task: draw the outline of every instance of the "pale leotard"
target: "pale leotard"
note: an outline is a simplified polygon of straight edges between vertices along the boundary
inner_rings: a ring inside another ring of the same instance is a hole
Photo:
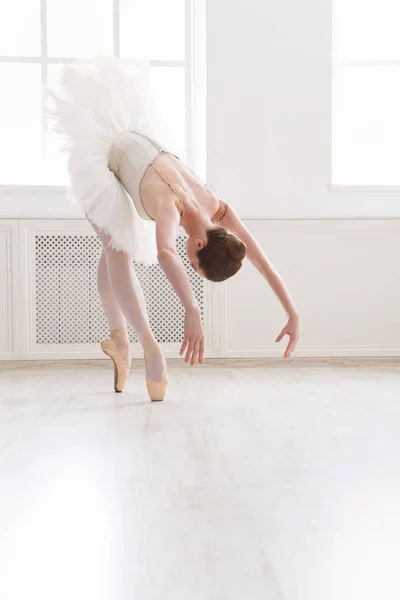
[[[127,131],[117,135],[111,146],[109,156],[109,168],[114,173],[129,195],[140,217],[146,220],[154,220],[151,209],[160,196],[165,195],[165,184],[171,189],[176,197],[176,205],[182,218],[185,212],[184,197],[192,194],[206,209],[208,208],[215,217],[219,209],[220,203],[216,195],[176,157],[170,153],[161,145],[148,136],[138,131]]]
[[[153,219],[146,211],[141,199],[140,190],[141,184],[144,176],[149,167],[160,153],[167,152],[164,148],[146,135],[135,131],[126,131],[116,135],[110,149],[108,166],[122,184],[132,200],[136,210],[142,219],[149,220]]]

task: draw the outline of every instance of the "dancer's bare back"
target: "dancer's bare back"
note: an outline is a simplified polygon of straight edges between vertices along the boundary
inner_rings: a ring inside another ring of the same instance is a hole
[[[156,221],[163,218],[169,212],[171,203],[175,206],[182,219],[188,206],[203,211],[212,219],[219,213],[221,205],[220,201],[214,192],[199,179],[186,165],[170,153],[161,153],[153,162],[146,172],[141,182],[140,193],[143,205],[147,213]]]

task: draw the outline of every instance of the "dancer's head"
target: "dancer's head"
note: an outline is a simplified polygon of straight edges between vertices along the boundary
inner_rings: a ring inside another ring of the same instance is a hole
[[[238,237],[224,228],[220,227],[214,227],[206,231],[206,235],[201,237],[192,236],[188,238],[186,245],[187,255],[192,267],[202,276],[214,282],[220,282],[225,280],[236,274],[242,265],[242,262],[246,254],[246,246]]]

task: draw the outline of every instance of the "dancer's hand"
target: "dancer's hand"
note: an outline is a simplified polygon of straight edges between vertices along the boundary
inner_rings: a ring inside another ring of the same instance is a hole
[[[293,352],[296,346],[299,336],[299,317],[297,313],[292,316],[290,316],[288,322],[279,335],[276,340],[276,342],[280,342],[285,335],[289,335],[289,341],[283,356],[284,359],[289,358],[291,353]]]
[[[195,364],[197,357],[201,365],[203,363],[204,349],[204,336],[201,321],[201,315],[200,310],[197,306],[192,309],[186,311],[184,323],[184,339],[181,347],[180,354],[182,356],[186,349],[185,362],[190,362],[192,366]]]

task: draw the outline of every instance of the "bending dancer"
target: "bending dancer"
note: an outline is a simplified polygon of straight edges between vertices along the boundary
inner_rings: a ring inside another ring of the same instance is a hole
[[[101,342],[102,349],[114,362],[114,391],[122,392],[130,371],[131,356],[127,330],[127,320],[131,323],[141,343],[145,357],[147,390],[152,401],[163,400],[167,386],[167,368],[161,348],[151,331],[143,293],[133,267],[133,261],[153,262],[157,259],[185,309],[184,336],[180,352],[191,365],[203,362],[204,340],[200,312],[185,268],[175,248],[176,227],[181,226],[187,234],[186,251],[192,268],[201,276],[215,282],[225,281],[239,270],[246,255],[275,292],[289,319],[276,340],[290,336],[283,358],[288,358],[295,347],[298,337],[298,313],[281,278],[234,210],[211,190],[176,157],[156,141],[152,131],[153,121],[146,116],[150,105],[142,75],[127,75],[116,60],[100,59],[94,67],[78,65],[65,68],[53,115],[58,128],[68,140],[69,152],[68,166],[73,193],[100,239],[102,247],[98,268],[98,289],[110,331],[110,338]]]

